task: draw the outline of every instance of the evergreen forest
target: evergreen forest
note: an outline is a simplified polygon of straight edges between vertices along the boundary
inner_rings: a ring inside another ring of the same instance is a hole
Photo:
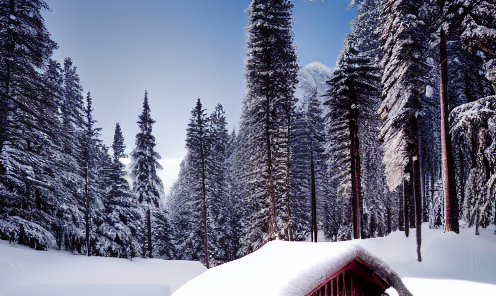
[[[0,0],[0,238],[41,250],[52,248],[84,255],[129,258],[137,257],[201,261],[207,268],[237,259],[253,252],[272,240],[302,241],[363,239],[386,236],[395,230],[416,236],[420,261],[421,223],[457,233],[460,228],[473,228],[476,236],[480,229],[496,223],[496,3],[492,0],[350,0],[357,13],[336,64],[330,73],[315,64],[300,67],[293,32],[292,0],[251,0],[246,12],[248,23],[246,27],[245,88],[238,128],[230,131],[223,106],[219,104],[212,110],[205,110],[200,97],[191,108],[185,146],[187,153],[181,163],[179,175],[168,193],[156,173],[161,169],[153,128],[152,107],[145,89],[141,113],[135,119],[139,129],[132,152],[127,156],[121,126],[116,122],[113,143],[107,147],[100,138],[100,129],[93,113],[91,92],[84,93],[76,67],[69,57],[57,62],[52,56],[57,45],[46,29],[42,13],[50,9],[44,0]],[[128,168],[121,161],[123,157],[132,159]],[[313,78],[321,88],[306,82]]]

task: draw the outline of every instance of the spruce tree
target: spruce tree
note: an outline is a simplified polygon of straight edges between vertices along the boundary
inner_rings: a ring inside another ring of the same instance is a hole
[[[211,171],[207,160],[210,156],[211,146],[210,142],[211,138],[206,115],[201,103],[200,99],[198,99],[196,105],[191,112],[191,117],[187,128],[186,147],[188,150],[188,160],[193,182],[189,184],[190,188],[190,196],[189,201],[191,209],[190,219],[193,224],[198,226],[193,226],[189,235],[193,236],[190,241],[193,245],[193,251],[198,258],[203,258],[206,267],[210,268],[209,241],[209,213],[211,198],[210,192],[207,192],[207,187],[214,190],[209,185],[215,184],[208,184],[211,179]],[[198,240],[202,238],[202,243]]]
[[[133,191],[140,204],[142,204],[146,212],[146,233],[145,235],[147,243],[146,254],[142,254],[146,257],[152,258],[153,254],[152,229],[152,216],[151,212],[155,209],[159,207],[159,202],[163,195],[163,187],[162,182],[157,175],[157,169],[163,169],[158,162],[160,155],[154,151],[155,144],[155,138],[152,134],[152,125],[156,122],[151,117],[147,91],[145,91],[143,106],[143,110],[139,118],[138,124],[141,132],[136,135],[135,147],[131,154],[131,164],[132,172],[131,176],[133,181]]]
[[[54,192],[55,176],[52,170],[53,164],[53,154],[56,149],[58,134],[56,123],[59,96],[54,93],[50,82],[45,83],[43,73],[48,65],[50,55],[57,45],[50,38],[41,15],[42,11],[50,9],[44,1],[18,1],[10,0],[0,2],[0,74],[0,199],[1,215],[11,221],[8,225],[13,225],[11,231],[19,233],[21,225],[27,237],[21,242],[37,248],[44,248],[55,245],[53,237],[49,232],[53,223],[53,215],[50,210],[56,203]],[[42,236],[36,235],[35,228],[44,233]]]
[[[292,123],[292,133],[291,198],[290,206],[291,212],[291,235],[292,239],[297,241],[304,240],[310,231],[312,241],[317,242],[318,222],[326,222],[322,217],[322,211],[320,210],[324,205],[327,194],[327,169],[325,163],[324,147],[325,143],[324,124],[324,119],[320,100],[315,93],[314,95],[306,99],[300,110],[295,111],[295,117]]]
[[[141,226],[142,216],[141,211],[126,178],[125,165],[119,161],[124,155],[125,144],[120,125],[117,123],[115,128],[114,139],[112,146],[113,152],[113,157],[107,156],[106,152],[101,154],[101,180],[103,181],[104,199],[104,214],[99,229],[103,236],[107,237],[109,246],[104,251],[110,256],[125,257],[129,258],[135,256],[139,250],[139,235],[142,231]]]
[[[97,149],[99,132],[100,128],[95,128],[96,121],[94,120],[92,115],[93,111],[92,104],[92,99],[89,91],[86,98],[85,119],[85,128],[82,140],[83,158],[83,165],[85,182],[84,180],[85,219],[86,251],[89,257],[92,253],[91,246],[92,242],[95,238],[94,234],[92,238],[91,232],[94,227],[92,224],[92,205],[97,199],[97,194],[99,193],[97,180],[99,179],[97,173],[97,157],[98,153]]]
[[[370,58],[360,54],[352,44],[348,43],[339,60],[333,77],[329,82],[331,88],[328,94],[330,98],[326,103],[330,108],[328,114],[331,129],[333,134],[348,138],[340,144],[333,142],[337,145],[343,145],[335,152],[337,163],[333,164],[333,171],[337,174],[342,174],[342,170],[350,173],[349,180],[347,176],[345,182],[341,181],[345,188],[351,188],[351,192],[343,192],[345,200],[350,198],[353,239],[361,238],[361,221],[363,208],[362,195],[361,168],[359,134],[359,117],[364,109],[369,109],[373,103],[370,99],[379,88],[379,80],[376,67]],[[354,35],[349,35],[350,41],[353,39]],[[349,216],[343,212],[343,217]],[[343,167],[344,162],[348,164]]]
[[[415,227],[414,221],[410,221],[410,213],[414,208],[414,198],[420,198],[420,189],[418,177],[420,168],[418,164],[419,152],[419,123],[418,118],[423,106],[422,100],[426,90],[426,83],[425,79],[428,69],[424,57],[426,52],[427,30],[424,20],[426,11],[423,7],[423,1],[385,1],[383,34],[384,42],[384,56],[382,60],[383,72],[382,78],[383,92],[383,100],[379,108],[379,112],[384,123],[380,135],[384,142],[384,162],[386,166],[387,181],[389,188],[393,190],[403,184],[404,188],[404,214],[405,232],[407,236],[410,227]]]
[[[240,155],[247,166],[244,173],[244,183],[249,184],[245,189],[243,194],[246,201],[246,217],[243,237],[245,248],[243,253],[248,253],[260,247],[268,241],[275,239],[288,239],[289,229],[289,194],[290,120],[294,110],[294,93],[298,68],[296,50],[293,44],[293,35],[292,31],[293,21],[291,14],[293,6],[292,1],[282,0],[253,0],[247,10],[249,15],[247,51],[247,57],[245,65],[246,90],[241,117],[240,135],[242,151]]]
[[[70,58],[65,58],[62,68],[62,83],[61,88],[62,96],[59,119],[60,123],[60,143],[58,152],[56,155],[56,170],[60,172],[58,182],[60,184],[58,192],[59,198],[57,208],[57,238],[59,246],[71,251],[82,252],[81,246],[84,242],[84,231],[80,230],[80,225],[84,225],[84,214],[85,210],[84,195],[84,189],[85,177],[83,155],[83,144],[85,124],[85,117],[84,98],[82,94],[83,89],[81,85],[77,69]]]
[[[240,178],[241,174],[241,164],[239,163],[240,159],[238,155],[240,147],[239,146],[238,137],[234,129],[229,136],[229,140],[227,145],[226,154],[225,166],[224,170],[225,174],[225,185],[224,198],[222,199],[224,216],[225,220],[222,227],[225,239],[221,245],[225,262],[228,262],[240,258],[238,253],[241,247],[240,239],[242,230],[241,227],[241,208],[242,204],[240,196],[241,188],[243,185]]]
[[[464,187],[466,197],[462,205],[462,217],[470,227],[475,226],[475,232],[479,235],[479,227],[485,228],[490,224],[495,222],[496,188],[496,162],[494,158],[496,137],[496,96],[489,96],[470,103],[462,105],[454,109],[450,115],[451,130],[454,135],[462,139],[461,145],[468,152],[470,160],[469,173],[466,179],[465,189]]]
[[[210,234],[210,242],[211,256],[214,261],[213,264],[224,263],[228,261],[230,251],[233,239],[231,235],[233,231],[230,221],[236,217],[231,217],[232,213],[227,207],[231,205],[227,193],[228,164],[230,144],[230,139],[227,128],[227,122],[222,105],[218,104],[208,118],[209,136],[209,155],[207,155],[207,170],[209,177],[207,180],[209,195],[209,209],[208,222]]]

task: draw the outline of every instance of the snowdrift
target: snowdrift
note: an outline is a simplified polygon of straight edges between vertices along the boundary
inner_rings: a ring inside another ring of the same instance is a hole
[[[204,296],[237,295],[244,295],[301,296],[305,295],[324,282],[326,278],[339,271],[356,257],[373,267],[376,272],[392,286],[401,291],[401,295],[411,295],[405,288],[397,274],[382,260],[374,256],[358,245],[347,245],[339,243],[320,243],[273,241],[268,243],[258,251],[242,258],[211,269],[187,283],[174,293],[174,296],[185,296],[200,295]]]
[[[481,235],[476,236],[473,229],[461,229],[460,234],[445,233],[440,229],[429,229],[428,224],[424,222],[422,231],[423,235],[422,250],[423,262],[417,262],[415,232],[414,228],[410,233],[410,237],[406,238],[404,232],[395,232],[384,238],[357,240],[336,243],[322,242],[317,244],[305,243],[317,245],[314,251],[315,258],[321,258],[320,252],[325,252],[326,247],[330,252],[341,249],[352,249],[356,246],[362,248],[383,261],[402,278],[403,283],[413,295],[483,295],[492,296],[496,295],[496,238],[494,226],[480,230]],[[299,258],[290,258],[277,255],[281,252],[288,252],[281,247],[284,243],[277,242],[259,256],[254,253],[231,263],[235,268],[227,274],[223,271],[224,266],[220,266],[208,271],[179,289],[174,295],[203,295],[204,291],[216,291],[217,295],[225,295],[229,289],[236,289],[236,293],[244,295],[298,295],[299,291],[292,291],[290,286],[280,290],[273,286],[308,280],[304,272],[299,269],[307,262],[302,262],[300,258],[309,258],[305,255]],[[279,263],[285,267],[279,271],[279,276],[270,274],[273,266],[263,266],[264,257],[272,261],[270,256],[281,258]],[[245,284],[233,288],[232,283],[240,280]],[[390,295],[398,295],[396,290],[391,288],[386,291]],[[255,294],[239,292],[244,290],[255,291]],[[252,285],[259,285],[260,290],[256,290]],[[221,284],[226,286],[219,289]],[[246,272],[250,270],[255,272]]]
[[[24,246],[13,244],[0,240],[0,296],[24,296],[28,295],[47,296],[88,296],[113,295],[126,296],[130,295],[164,296],[169,295],[186,282],[207,270],[201,263],[190,261],[168,261],[156,259],[146,259],[136,258],[132,260],[117,258],[89,257],[80,255],[73,255],[69,252],[52,250],[44,251],[37,251]]]
[[[24,295],[52,296],[113,295],[127,296],[132,295],[162,296],[172,294],[182,285],[206,271],[200,263],[188,261],[167,261],[155,259],[144,259],[136,258],[132,261],[125,259],[93,257],[88,257],[50,249],[46,251],[37,251],[24,246],[10,244],[6,241],[0,241],[0,296]],[[417,262],[416,257],[415,230],[411,231],[410,237],[406,238],[403,232],[393,232],[389,237],[334,243],[327,243],[346,246],[356,244],[387,263],[402,279],[407,288],[414,296],[431,295],[496,295],[496,238],[494,226],[480,230],[480,236],[474,235],[474,229],[461,229],[460,234],[446,233],[439,229],[429,229],[425,222],[422,231],[423,235],[422,250],[423,262]],[[252,268],[259,271],[262,266],[253,262]],[[397,295],[395,289],[388,289],[389,296]],[[213,284],[208,282],[203,285]]]

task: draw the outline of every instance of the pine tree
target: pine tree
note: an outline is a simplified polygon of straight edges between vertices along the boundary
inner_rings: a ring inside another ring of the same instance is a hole
[[[288,239],[289,225],[289,167],[290,119],[294,111],[294,93],[298,68],[296,50],[293,44],[293,40],[291,11],[294,4],[286,0],[253,0],[247,10],[249,14],[247,56],[245,67],[245,74],[247,89],[243,104],[240,133],[242,150],[240,154],[247,166],[244,177],[245,184],[249,184],[243,194],[247,204],[246,213],[245,230],[243,235],[245,248],[243,253],[248,253],[262,246],[265,242],[275,239]]]
[[[224,232],[225,239],[222,246],[224,259],[227,262],[232,261],[239,258],[239,251],[241,247],[240,241],[242,229],[241,228],[241,211],[242,205],[240,196],[242,184],[241,181],[241,169],[239,154],[239,144],[236,132],[233,130],[229,137],[226,151],[225,170],[225,188],[223,202],[224,203],[223,208],[225,220],[222,227]]]
[[[381,124],[380,119],[376,111],[379,107],[381,99],[380,93],[372,92],[367,95],[368,107],[360,109],[360,116],[358,121],[361,157],[361,169],[363,197],[363,210],[361,228],[362,237],[382,236],[396,229],[397,219],[397,209],[394,202],[395,194],[387,189],[381,145],[378,136]],[[383,46],[381,38],[381,32],[383,1],[377,0],[354,0],[350,5],[357,7],[357,15],[352,23],[352,31],[351,42],[363,58],[368,59],[376,67],[371,71],[376,73],[380,70],[379,62],[383,56]],[[372,224],[375,224],[375,231],[372,231]]]
[[[59,185],[58,189],[57,219],[58,217],[56,235],[59,248],[63,247],[68,250],[82,253],[81,247],[85,240],[85,234],[79,225],[84,225],[84,217],[85,207],[83,191],[85,181],[82,140],[84,139],[85,117],[84,98],[82,94],[83,89],[81,85],[77,69],[73,64],[71,58],[65,58],[62,70],[62,83],[61,88],[62,96],[59,119],[60,123],[60,142],[59,149],[55,156],[56,166],[56,170],[60,172],[57,182]]]
[[[169,221],[172,229],[172,241],[174,241],[174,259],[181,260],[198,260],[199,256],[195,252],[198,248],[194,247],[195,243],[191,242],[190,238],[194,238],[196,242],[202,243],[203,236],[191,235],[191,228],[200,225],[198,222],[190,224],[191,218],[190,214],[192,210],[189,201],[192,195],[190,192],[191,186],[189,185],[195,182],[191,176],[189,164],[189,155],[187,154],[180,164],[180,168],[177,180],[172,185],[167,197],[165,207],[169,217]]]
[[[125,165],[120,162],[120,158],[124,157],[125,144],[120,125],[117,123],[115,128],[114,139],[112,146],[113,154],[112,158],[105,153],[101,155],[100,171],[104,194],[104,213],[102,213],[102,220],[99,227],[99,232],[108,239],[107,245],[102,251],[109,256],[124,257],[130,258],[136,256],[139,250],[139,234],[142,230],[141,227],[142,215],[141,211],[126,179]],[[165,233],[168,233],[168,229],[164,229]]]
[[[410,216],[409,212],[414,208],[414,197],[420,198],[419,181],[415,179],[418,175],[419,166],[414,164],[419,158],[419,127],[418,116],[422,109],[422,101],[426,88],[426,83],[425,79],[428,68],[423,58],[425,54],[427,37],[424,19],[426,12],[420,1],[389,1],[385,2],[383,37],[385,41],[384,46],[385,53],[382,62],[384,70],[382,78],[383,90],[383,99],[379,111],[384,122],[381,131],[381,137],[384,141],[384,162],[386,166],[387,179],[389,188],[393,190],[404,183],[405,187],[404,215],[405,219],[405,233],[408,234],[408,227],[414,227],[414,221],[409,221]],[[414,167],[417,171],[413,172]]]
[[[326,103],[330,108],[328,114],[331,130],[336,134],[347,138],[344,145],[338,150],[336,159],[340,165],[330,170],[342,175],[342,171],[346,171],[350,173],[349,180],[347,176],[341,184],[351,189],[351,194],[343,192],[345,199],[351,199],[351,205],[353,232],[353,238],[360,238],[361,234],[362,200],[361,168],[359,136],[359,132],[358,128],[360,112],[364,109],[368,109],[373,102],[369,100],[369,96],[374,94],[379,88],[379,82],[376,67],[371,59],[358,53],[358,50],[354,48],[352,44],[347,44],[338,62],[338,66],[335,71],[334,76],[329,82],[331,86],[329,93],[330,98]],[[343,167],[344,163],[349,163],[348,168]],[[349,35],[350,40],[353,39],[353,35]],[[348,216],[345,212],[342,217]],[[349,151],[342,151],[343,148]],[[347,182],[351,180],[351,185]],[[346,159],[342,159],[343,155]]]
[[[492,0],[482,0],[480,1],[466,1],[462,4],[467,12],[462,22],[463,32],[461,36],[465,44],[472,50],[479,49],[486,55],[486,61],[496,58],[496,35],[495,31],[496,27],[495,22],[496,24],[496,3]]]
[[[383,100],[379,108],[379,112],[384,122],[380,135],[384,142],[384,162],[386,166],[387,181],[389,188],[393,190],[403,183],[405,236],[408,236],[410,227],[416,227],[418,261],[421,261],[420,247],[421,239],[421,199],[420,174],[419,115],[422,109],[427,84],[425,78],[429,69],[424,59],[426,52],[428,32],[425,20],[428,16],[427,2],[421,1],[401,0],[403,1],[386,1],[384,5],[384,24],[383,28],[384,50],[384,56],[382,60],[383,72],[382,78],[383,92]],[[415,210],[416,216],[412,214]]]
[[[227,129],[227,122],[222,105],[218,104],[208,118],[209,140],[207,141],[209,145],[208,150],[209,153],[206,158],[207,186],[209,194],[208,193],[209,214],[207,218],[210,234],[210,253],[213,260],[213,264],[224,263],[228,261],[232,237],[230,235],[232,232],[232,225],[229,221],[235,217],[230,217],[231,213],[227,207],[229,204],[227,193],[227,186],[226,182],[227,176],[227,161],[229,157],[229,144],[230,139]]]
[[[116,123],[116,125],[114,133],[114,138],[112,146],[113,152],[113,161],[119,160],[121,158],[125,157],[124,151],[125,151],[124,137],[123,137],[121,129],[119,123]]]
[[[462,144],[469,153],[470,161],[469,173],[466,180],[465,191],[466,198],[462,206],[463,217],[469,226],[476,226],[476,234],[478,234],[479,226],[486,227],[491,223],[494,223],[495,215],[494,209],[496,200],[496,162],[494,158],[496,138],[496,96],[490,96],[470,103],[465,104],[458,107],[453,110],[450,116],[451,128],[452,133],[463,140]]]
[[[98,176],[95,172],[97,168],[97,153],[98,137],[100,128],[95,128],[96,121],[93,119],[92,99],[89,91],[86,98],[85,121],[85,131],[82,139],[83,159],[83,163],[85,182],[84,181],[85,219],[86,251],[88,256],[90,256],[92,252],[91,248],[92,240],[91,233],[93,228],[92,221],[92,203],[94,203],[97,197],[98,183],[97,185]],[[93,240],[95,239],[95,235],[93,235]]]
[[[21,225],[26,235],[22,242],[36,248],[44,248],[55,245],[53,237],[50,232],[53,221],[51,210],[56,203],[53,187],[55,177],[52,170],[52,162],[58,136],[56,123],[58,98],[51,88],[50,82],[44,83],[44,71],[48,65],[49,58],[56,45],[50,38],[41,15],[41,11],[49,9],[44,1],[10,1],[0,1],[0,51],[0,196],[1,213],[12,227],[11,231],[19,233]]]
[[[301,107],[302,110],[297,110],[292,125],[292,150],[291,181],[291,200],[290,204],[291,214],[291,236],[293,240],[305,240],[307,233],[311,233],[312,241],[317,242],[318,223],[324,221],[320,209],[325,203],[327,184],[327,171],[325,163],[324,148],[325,143],[324,126],[324,119],[320,99],[315,95],[306,100]]]
[[[186,144],[188,151],[188,160],[191,171],[192,179],[190,185],[190,197],[188,201],[190,205],[190,215],[191,223],[198,226],[192,228],[189,235],[194,237],[190,238],[194,252],[198,258],[203,258],[207,268],[210,268],[209,241],[209,214],[211,207],[210,202],[211,200],[209,192],[207,193],[208,180],[211,178],[209,168],[207,158],[209,158],[211,142],[210,131],[206,115],[201,103],[200,99],[198,99],[196,105],[191,112],[191,116],[187,131]],[[203,239],[203,242],[198,241],[199,237]]]
[[[146,211],[146,220],[147,232],[145,236],[147,241],[147,247],[145,257],[148,256],[150,258],[153,256],[152,227],[151,211],[159,207],[159,202],[163,195],[163,187],[162,182],[157,175],[157,169],[163,169],[158,162],[160,155],[154,151],[155,142],[155,138],[152,134],[152,126],[155,122],[150,115],[150,107],[148,101],[148,93],[145,91],[142,114],[139,117],[138,124],[141,132],[136,135],[136,146],[131,154],[132,164],[131,162],[133,185],[133,191],[140,204],[143,204]]]

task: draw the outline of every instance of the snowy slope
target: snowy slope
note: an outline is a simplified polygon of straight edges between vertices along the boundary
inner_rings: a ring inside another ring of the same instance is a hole
[[[68,252],[51,250],[45,251],[36,251],[32,249],[0,240],[0,295],[4,296],[25,295],[49,296],[116,295],[124,296],[131,295],[163,296],[169,295],[183,284],[206,270],[204,266],[198,262],[186,261],[167,261],[156,259],[146,259],[136,258],[132,260],[114,258],[88,257],[80,255],[73,255]]]
[[[298,100],[298,108],[305,108],[307,101],[312,97],[317,97],[323,102],[326,100],[325,95],[329,89],[327,82],[332,76],[333,71],[331,68],[324,65],[318,62],[313,62],[301,68],[298,72],[298,81],[297,87],[295,91],[295,96]]]

